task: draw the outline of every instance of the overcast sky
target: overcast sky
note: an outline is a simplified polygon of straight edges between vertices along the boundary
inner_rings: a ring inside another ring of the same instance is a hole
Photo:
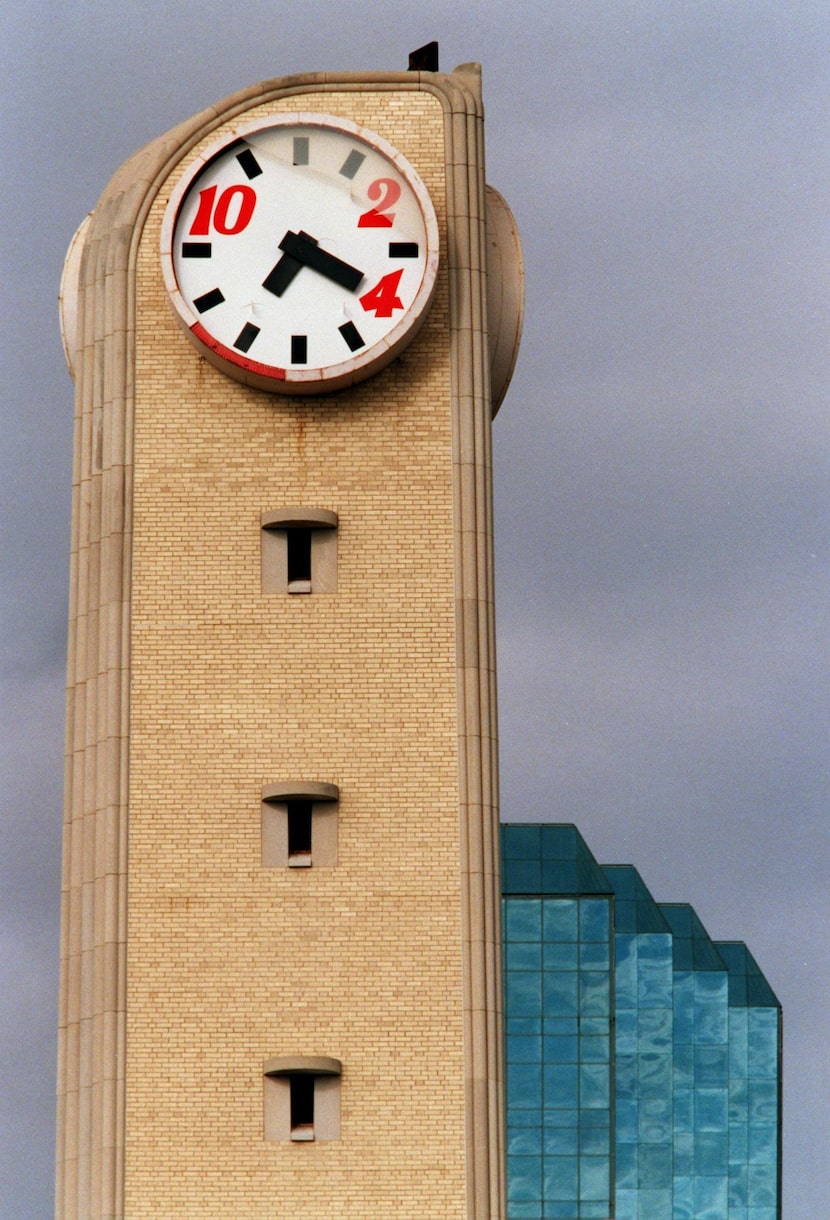
[[[66,246],[114,171],[136,148],[210,103],[258,80],[302,71],[406,68],[408,51],[437,37],[444,71],[471,59],[483,63],[489,181],[506,196],[520,225],[527,267],[527,320],[516,376],[495,425],[502,812],[506,819],[576,821],[600,861],[635,863],[658,901],[691,901],[713,938],[746,940],[785,1007],[785,1217],[812,1220],[830,1215],[830,1133],[828,745],[830,594],[828,294],[830,290],[830,5],[824,0],[529,0],[518,4],[446,0],[253,0],[233,8],[213,0],[7,0],[0,22],[2,176],[2,613],[2,1046],[0,1216],[37,1220],[51,1215],[64,683],[73,395],[58,336],[57,289]]]

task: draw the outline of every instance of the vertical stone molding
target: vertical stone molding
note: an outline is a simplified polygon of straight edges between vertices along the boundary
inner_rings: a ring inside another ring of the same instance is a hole
[[[454,461],[455,467],[456,598],[462,898],[465,939],[464,974],[468,1081],[467,1086],[468,1216],[477,1220],[504,1215],[503,1080],[502,1052],[496,688],[490,371],[486,305],[486,214],[483,119],[479,66],[472,63],[457,69],[452,81],[459,86],[447,132],[449,240],[452,344]]]

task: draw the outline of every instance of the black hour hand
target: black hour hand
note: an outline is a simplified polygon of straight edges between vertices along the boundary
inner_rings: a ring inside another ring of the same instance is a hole
[[[302,231],[298,234],[288,231],[279,246],[284,255],[263,282],[263,287],[280,297],[302,266],[308,267],[349,291],[355,291],[364,277],[363,272],[319,248],[315,239]]]
[[[279,297],[283,294],[304,264],[299,260],[285,252],[282,257],[267,276],[262,285],[266,290]],[[313,239],[304,234],[300,234],[309,242],[315,244]],[[285,238],[280,245],[281,250],[285,250]],[[289,232],[287,236],[297,237]]]

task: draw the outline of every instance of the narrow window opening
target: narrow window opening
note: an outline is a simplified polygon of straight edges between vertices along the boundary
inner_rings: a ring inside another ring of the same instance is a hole
[[[264,511],[261,515],[261,587],[264,594],[284,594],[337,593],[337,512],[314,506],[289,506],[284,508]]]
[[[328,782],[307,780],[290,780],[264,785],[262,791],[261,820],[262,865],[271,868],[299,868],[312,866],[325,868],[337,865],[337,847],[340,792],[337,785]]]
[[[303,527],[297,527],[287,530],[287,575],[289,592],[311,592],[311,565],[312,529]]]
[[[315,1077],[311,1075],[295,1075],[290,1078],[290,1116],[291,1140],[314,1140],[314,1099]]]
[[[289,866],[295,867],[302,866],[310,866],[312,862],[312,802],[308,800],[293,800],[288,803],[288,848]]]
[[[340,1081],[342,1066],[339,1060],[324,1056],[288,1055],[265,1060],[264,1068],[264,1136],[265,1140],[326,1142],[340,1139]]]

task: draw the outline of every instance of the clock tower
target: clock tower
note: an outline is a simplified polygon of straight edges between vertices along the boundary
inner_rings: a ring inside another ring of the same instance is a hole
[[[509,210],[485,184],[479,67],[466,64],[448,75],[427,71],[292,76],[236,93],[143,148],[118,171],[70,248],[62,291],[63,338],[77,388],[63,900],[57,1207],[59,1217],[255,1217],[474,1220],[503,1216],[502,1062],[490,422],[511,373],[521,322],[521,257]]]

